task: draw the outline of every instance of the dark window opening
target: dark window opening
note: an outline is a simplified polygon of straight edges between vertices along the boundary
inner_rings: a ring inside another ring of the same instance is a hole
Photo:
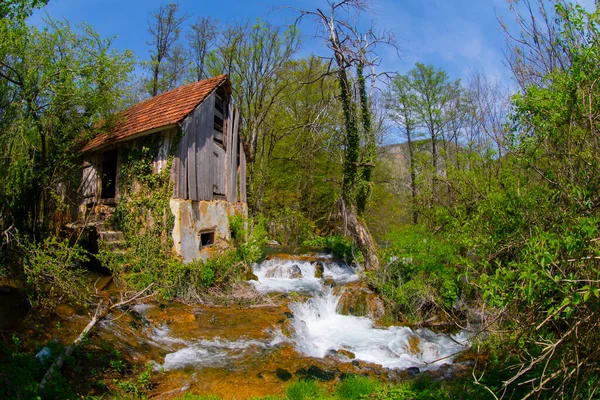
[[[202,248],[213,245],[215,240],[215,232],[213,231],[208,231],[206,232],[201,232],[200,235],[200,248]]]
[[[115,198],[116,192],[117,163],[117,150],[106,151],[103,155],[102,168],[102,176],[101,180],[102,184],[101,197],[103,199],[110,199]]]
[[[214,122],[214,141],[222,145],[224,145],[225,140],[224,135],[224,122],[226,118],[225,103],[224,98],[217,94],[215,94],[215,99]]]

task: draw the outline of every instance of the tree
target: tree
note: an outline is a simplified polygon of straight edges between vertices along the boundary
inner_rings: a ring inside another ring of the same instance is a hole
[[[278,102],[265,123],[268,127],[266,134],[259,144],[257,155],[257,164],[261,166],[261,175],[265,180],[263,203],[263,213],[269,219],[270,234],[280,242],[287,244],[300,244],[304,240],[311,238],[313,233],[324,229],[331,209],[339,195],[339,187],[330,183],[340,176],[341,144],[342,138],[337,128],[340,120],[339,105],[335,97],[337,82],[333,77],[320,78],[327,72],[327,63],[319,58],[313,56],[290,62],[288,76],[290,84],[284,89]]]
[[[191,30],[186,33],[192,58],[194,78],[199,81],[205,78],[206,72],[205,73],[207,55],[209,51],[216,42],[217,34],[217,23],[209,17],[200,17],[195,23],[190,26]]]
[[[407,142],[410,182],[412,205],[412,219],[414,224],[418,224],[417,195],[417,188],[415,156],[414,140],[419,136],[418,129],[419,124],[418,111],[416,108],[417,102],[412,73],[405,75],[397,75],[392,79],[390,87],[387,93],[387,98],[386,107],[389,116],[399,128]]]
[[[3,177],[0,181],[0,225],[5,229],[11,225],[38,238],[50,227],[53,217],[60,209],[70,182],[77,185],[71,178],[76,167],[77,147],[87,137],[101,128],[98,123],[103,120],[109,124],[112,114],[119,109],[126,81],[132,69],[132,55],[128,52],[121,54],[111,49],[111,40],[103,39],[87,25],[75,30],[67,22],[47,21],[48,27],[42,31],[23,25],[16,25],[5,19],[0,21],[0,90],[1,111],[0,152],[0,173]]]
[[[147,43],[150,47],[150,56],[151,60],[149,65],[151,72],[151,78],[148,84],[148,91],[151,96],[154,96],[173,87],[174,83],[179,77],[179,75],[167,74],[165,72],[164,62],[170,58],[179,62],[179,54],[175,55],[172,54],[175,46],[179,38],[182,24],[189,18],[188,13],[178,17],[179,4],[174,3],[161,6],[157,11],[152,14],[152,21],[148,23],[148,30],[151,36],[151,40]]]
[[[446,127],[447,120],[444,115],[444,110],[451,97],[449,90],[449,84],[448,77],[445,71],[438,69],[437,70],[432,66],[426,66],[421,63],[417,63],[415,68],[408,73],[411,75],[416,97],[416,108],[419,118],[425,128],[430,139],[432,168],[431,173],[431,194],[430,207],[437,190],[437,180],[439,165],[439,156],[438,143]]]
[[[337,2],[328,1],[329,7],[327,16],[320,8],[315,11],[300,10],[301,18],[308,16],[315,18],[321,26],[326,44],[333,54],[332,60],[337,68],[336,73],[340,90],[340,99],[343,113],[345,137],[342,195],[336,206],[338,214],[343,221],[343,225],[363,254],[366,269],[379,269],[379,264],[375,243],[362,218],[370,190],[372,171],[376,154],[376,139],[371,120],[372,111],[366,88],[365,69],[374,69],[376,58],[373,53],[378,44],[393,44],[393,38],[389,35],[377,36],[372,29],[363,34],[346,19],[339,18],[339,13],[360,12],[366,9],[368,2],[364,0],[345,0]]]
[[[0,2],[0,18],[6,18],[15,21],[23,21],[31,15],[34,9],[39,8],[47,4],[49,0],[5,0],[2,2]]]
[[[254,215],[263,210],[263,203],[266,174],[266,159],[258,154],[266,149],[264,142],[269,135],[276,135],[268,121],[279,106],[282,94],[292,81],[289,74],[293,55],[297,52],[300,42],[298,31],[293,27],[286,30],[258,20],[256,24],[242,23],[228,26],[222,33],[219,41],[209,60],[209,70],[212,74],[225,73],[229,74],[232,84],[235,100],[243,119],[240,132],[245,141],[249,160],[248,167],[249,171],[248,200],[251,211]],[[257,159],[262,162],[257,165]]]

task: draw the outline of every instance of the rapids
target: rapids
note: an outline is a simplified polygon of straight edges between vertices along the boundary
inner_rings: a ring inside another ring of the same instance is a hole
[[[453,363],[453,355],[469,346],[466,331],[455,335],[439,334],[427,329],[412,329],[405,326],[377,327],[375,319],[381,316],[356,316],[370,314],[370,307],[358,307],[356,300],[365,299],[366,287],[352,268],[325,255],[292,256],[288,255],[273,255],[253,267],[254,279],[241,286],[244,293],[253,292],[257,303],[231,301],[228,306],[190,305],[173,302],[153,302],[127,307],[99,324],[98,334],[104,340],[117,344],[125,356],[139,364],[150,363],[154,366],[156,386],[151,395],[168,398],[186,391],[216,394],[225,398],[248,398],[284,392],[290,380],[306,376],[324,380],[328,386],[345,374],[373,375],[387,379],[406,379],[407,369],[445,373],[440,366]]]
[[[368,318],[340,314],[338,305],[341,295],[335,295],[330,285],[341,285],[359,280],[357,274],[345,264],[333,261],[317,262],[274,259],[263,262],[255,266],[254,272],[259,281],[251,281],[260,292],[282,292],[299,291],[312,292],[312,297],[307,301],[290,303],[290,309],[294,316],[293,322],[294,332],[293,339],[296,349],[310,357],[324,358],[331,351],[343,350],[353,353],[356,359],[380,365],[387,368],[405,369],[416,366],[421,370],[433,370],[444,364],[452,362],[452,355],[464,349],[468,344],[468,336],[466,332],[451,336],[435,333],[427,329],[413,330],[409,327],[395,326],[384,329],[374,327],[373,321]],[[323,266],[322,279],[315,277],[317,263]],[[329,285],[323,285],[326,280]]]
[[[249,281],[260,293],[304,294],[310,296],[307,300],[292,301],[289,305],[291,313],[291,337],[287,337],[279,330],[268,329],[266,337],[260,340],[245,338],[235,341],[229,341],[217,338],[210,339],[200,338],[185,341],[169,336],[163,331],[155,329],[150,338],[156,343],[185,345],[165,355],[163,363],[156,365],[165,370],[172,370],[206,366],[214,366],[251,355],[259,356],[283,343],[291,343],[298,352],[308,357],[321,358],[341,350],[354,355],[355,359],[379,365],[386,368],[405,369],[416,366],[421,370],[434,370],[444,364],[451,363],[453,355],[468,346],[468,336],[465,331],[455,335],[439,334],[427,329],[413,329],[401,326],[374,328],[374,321],[366,317],[340,314],[338,308],[340,295],[335,295],[332,286],[339,287],[358,280],[357,274],[348,265],[319,256],[316,261],[308,259],[283,259],[274,257],[255,265],[253,270],[257,279]],[[317,268],[321,268],[321,275],[317,274]]]

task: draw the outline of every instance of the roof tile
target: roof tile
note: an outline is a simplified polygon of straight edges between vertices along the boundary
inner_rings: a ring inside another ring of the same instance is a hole
[[[188,115],[217,88],[222,84],[228,81],[228,75],[220,75],[215,77],[189,84],[155,96],[136,105],[120,113],[119,121],[114,129],[109,132],[102,132],[88,142],[81,148],[80,152],[87,152],[122,141],[132,136],[180,122]]]

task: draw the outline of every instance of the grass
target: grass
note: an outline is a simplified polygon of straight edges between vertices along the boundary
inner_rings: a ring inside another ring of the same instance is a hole
[[[359,399],[364,396],[367,396],[375,392],[380,385],[379,383],[366,377],[358,376],[350,376],[339,383],[335,390],[335,393],[339,399],[348,400]]]

